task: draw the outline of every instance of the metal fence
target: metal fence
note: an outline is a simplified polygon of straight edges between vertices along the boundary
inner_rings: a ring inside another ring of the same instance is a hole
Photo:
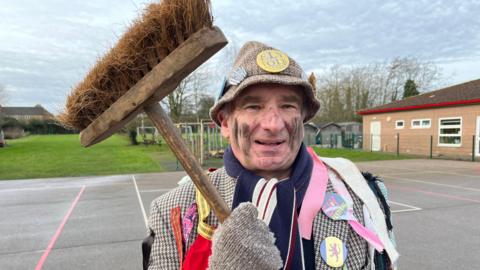
[[[204,121],[197,123],[181,123],[175,124],[179,129],[182,136],[189,147],[193,154],[197,157],[202,165],[206,159],[215,158],[220,158],[223,156],[223,152],[228,143],[222,136],[220,132],[220,128],[214,123],[210,121]]]
[[[363,136],[361,135],[355,134],[329,134],[325,135],[319,134],[317,138],[316,146],[323,148],[338,148],[359,149],[363,149]]]
[[[222,158],[224,150],[228,146],[228,141],[221,136],[220,128],[212,121],[200,121],[202,122],[184,123],[179,123],[175,124],[182,137],[190,150],[203,166],[206,160],[213,158]],[[137,133],[145,144],[162,144],[162,139],[157,129],[154,127],[147,126],[149,127],[137,127]]]
[[[452,135],[420,134],[409,135],[396,133],[378,135],[374,134],[366,134],[364,142],[364,150],[396,153],[397,155],[404,154],[432,158],[458,159],[475,161],[480,159],[480,138],[472,134]]]
[[[202,165],[204,164],[207,159],[216,158],[222,158],[224,150],[228,146],[228,141],[222,137],[219,127],[212,121],[200,121],[202,122],[190,123],[180,123],[176,124],[182,136],[192,152],[198,159]]]

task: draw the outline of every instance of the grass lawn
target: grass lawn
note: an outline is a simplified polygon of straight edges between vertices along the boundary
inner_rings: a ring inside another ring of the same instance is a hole
[[[40,178],[47,177],[123,174],[141,172],[159,172],[171,169],[170,167],[176,165],[175,158],[166,145],[158,146],[130,146],[126,136],[115,135],[105,141],[86,149],[80,145],[78,135],[40,135],[38,136],[30,136],[15,140],[7,140],[8,147],[0,148],[0,179]],[[167,161],[166,168],[159,161],[161,160]]]
[[[358,150],[346,149],[339,149],[319,148],[313,147],[314,151],[319,155],[323,157],[340,157],[348,159],[354,162],[368,161],[385,160],[405,159],[414,158],[413,156],[400,155],[398,156],[394,153],[374,152]]]
[[[80,145],[78,135],[36,135],[14,140],[7,140],[8,147],[0,148],[0,179],[17,179],[71,176],[110,175],[119,174],[142,173],[183,170],[166,144],[143,146],[145,145],[131,146],[126,136],[116,135],[100,143],[89,148],[85,148]],[[327,149],[313,148],[320,156],[329,157],[344,157],[355,162],[364,161],[400,159],[411,158],[403,155],[398,157],[394,154],[373,152],[345,149]],[[220,167],[224,164],[222,159],[206,160],[204,167]]]

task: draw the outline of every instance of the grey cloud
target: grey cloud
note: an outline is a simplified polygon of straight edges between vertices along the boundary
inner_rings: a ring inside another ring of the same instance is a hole
[[[399,1],[366,0],[362,1],[314,1],[300,0],[296,1],[276,0],[265,1],[253,0],[236,1],[232,0],[214,0],[212,4],[215,21],[236,48],[248,40],[259,40],[284,50],[299,61],[306,70],[322,70],[334,64],[359,64],[390,59],[396,56],[413,56],[440,64],[445,64],[452,70],[467,61],[470,68],[475,59],[480,59],[480,2],[456,0],[450,1],[413,0]],[[42,1],[24,0],[20,1],[4,1],[0,10],[0,83],[5,84],[10,91],[10,104],[47,102],[53,107],[64,104],[66,95],[75,84],[80,81],[99,56],[103,55],[115,42],[129,24],[145,5],[143,0],[119,0],[114,3],[103,0],[80,1],[46,0]],[[225,56],[219,56],[216,61],[224,61]]]
[[[246,37],[248,32],[264,34],[273,43],[293,51],[302,50],[302,55],[313,52],[314,55],[329,62],[358,62],[382,59],[399,55],[413,55],[428,59],[445,56],[460,56],[466,54],[476,54],[478,50],[479,32],[477,15],[480,11],[478,3],[466,1],[446,1],[442,2],[422,1],[340,1],[332,2],[327,5],[310,1],[296,2],[295,6],[286,4],[276,5],[276,1],[244,1],[241,7],[235,9],[236,16],[216,17],[222,25],[225,21],[226,31],[235,26],[234,36],[239,29],[243,29],[241,38]],[[343,59],[339,59],[339,55],[331,52],[344,52]],[[227,15],[235,11],[227,10]]]

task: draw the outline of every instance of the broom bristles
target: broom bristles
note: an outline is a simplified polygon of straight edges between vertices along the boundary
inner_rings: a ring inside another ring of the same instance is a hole
[[[212,19],[209,0],[163,0],[160,4],[156,3],[148,5],[140,19],[136,20],[113,48],[104,56],[100,58],[86,76],[84,80],[74,87],[71,93],[68,97],[64,111],[58,116],[58,120],[67,127],[80,130],[85,128],[125,93],[160,62],[190,36],[202,28],[212,26]]]

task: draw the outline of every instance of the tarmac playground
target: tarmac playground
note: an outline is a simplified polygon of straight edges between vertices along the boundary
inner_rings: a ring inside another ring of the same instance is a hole
[[[151,201],[177,185],[184,172],[125,175],[102,177],[87,177],[0,181],[0,270],[35,269],[69,270],[82,269],[142,269],[141,242],[146,235],[146,219]],[[383,177],[389,189],[395,229],[400,253],[399,269],[480,269],[480,263],[480,176],[480,162],[436,160],[417,160],[365,162],[356,164],[361,168]]]

